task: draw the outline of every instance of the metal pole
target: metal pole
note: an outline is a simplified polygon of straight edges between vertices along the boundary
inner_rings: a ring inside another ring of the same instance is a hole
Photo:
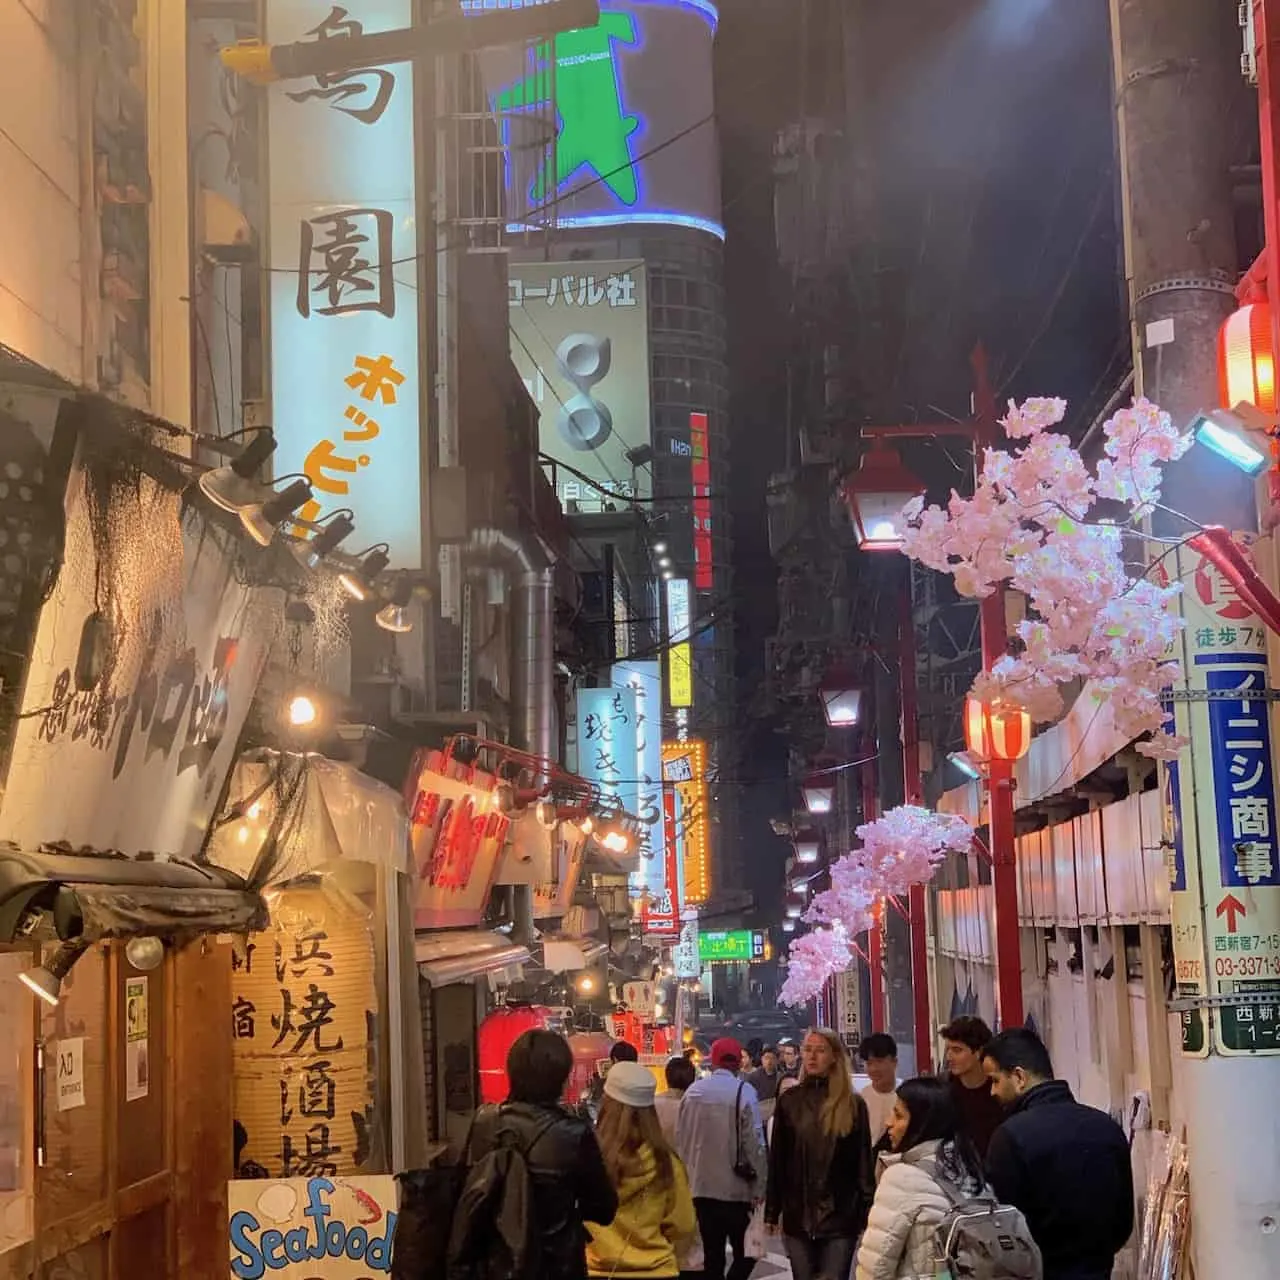
[[[1012,762],[991,760],[989,770],[989,834],[995,907],[997,1012],[1001,1029],[1023,1026],[1022,960],[1018,910]],[[997,445],[997,412],[984,351],[978,346],[970,359],[974,379],[975,437],[975,468],[980,469],[983,450]],[[1007,644],[1004,592],[998,591],[981,601],[980,616],[984,670],[990,670],[997,659],[1005,655]]]
[[[907,582],[901,597],[899,631],[899,667],[905,804],[919,806],[924,796],[920,772],[915,640],[909,568]],[[929,977],[926,887],[922,884],[912,884],[909,891],[913,1016],[916,1074],[931,1074],[933,1041],[929,995]]]
[[[883,904],[877,903],[874,908],[875,916],[874,923],[868,934],[868,961],[871,1006],[868,1019],[870,1031],[877,1032],[883,1029],[885,1013]],[[863,823],[871,822],[878,817],[877,774],[875,763],[873,762],[862,768],[863,796]]]

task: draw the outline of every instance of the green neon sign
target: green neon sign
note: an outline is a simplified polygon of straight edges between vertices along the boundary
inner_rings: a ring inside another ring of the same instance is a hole
[[[764,958],[764,938],[761,932],[747,930],[704,932],[699,933],[699,959],[703,964],[721,962],[749,962]]]

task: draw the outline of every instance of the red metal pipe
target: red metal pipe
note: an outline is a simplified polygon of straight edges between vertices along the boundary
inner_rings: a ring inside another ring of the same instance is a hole
[[[871,1007],[868,1019],[871,1031],[876,1032],[883,1030],[885,1003],[883,958],[884,951],[883,914],[881,904],[876,904],[874,911],[874,923],[868,934],[869,969],[871,1001]],[[876,764],[872,761],[862,769],[863,797],[863,823],[874,821],[879,815]]]
[[[918,709],[914,625],[910,584],[909,579],[900,601],[899,638],[899,657],[901,722],[905,803],[919,806],[924,798],[920,771]],[[932,1074],[933,1041],[929,991],[929,972],[927,926],[927,894],[923,883],[909,887],[909,910],[913,1004],[913,1022],[916,1068],[918,1074]]]
[[[995,905],[997,1011],[1000,1026],[1005,1029],[1023,1026],[1022,962],[1018,913],[1013,783],[1013,763],[993,759],[989,772],[989,837]],[[997,408],[988,375],[985,353],[979,345],[972,353],[977,431],[974,467],[981,468],[981,450],[997,446]],[[984,670],[989,670],[1008,648],[1003,592],[997,591],[982,601],[980,612]]]

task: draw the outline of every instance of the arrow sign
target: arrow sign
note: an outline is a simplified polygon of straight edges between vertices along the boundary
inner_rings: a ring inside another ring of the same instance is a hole
[[[1220,918],[1226,916],[1228,934],[1236,935],[1238,918],[1246,916],[1247,912],[1245,905],[1232,894],[1228,894],[1219,904],[1216,910],[1216,915]]]

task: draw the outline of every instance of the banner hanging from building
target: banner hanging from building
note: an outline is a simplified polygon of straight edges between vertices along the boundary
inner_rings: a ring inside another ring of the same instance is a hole
[[[660,661],[653,660],[618,663],[612,669],[612,682],[615,688],[632,691],[636,702],[636,751],[631,778],[624,791],[624,809],[641,819],[638,846],[641,864],[631,879],[632,892],[637,895],[647,894],[654,900],[660,900],[666,888],[666,863],[662,795],[663,791],[661,730],[663,710]]]
[[[1277,857],[1272,711],[1266,627],[1210,562],[1187,546],[1176,552],[1176,575],[1185,585],[1181,603],[1187,626],[1182,637],[1185,698],[1174,697],[1176,729],[1192,739],[1178,761],[1162,766],[1167,829],[1172,838],[1171,896],[1176,984],[1179,998],[1216,997],[1213,1018],[1202,1007],[1182,1013],[1182,1048],[1187,1056],[1205,1056],[1209,1051],[1206,1023],[1213,1023],[1213,1050],[1226,1056],[1280,1053],[1280,861]]]
[[[687,709],[693,706],[693,671],[691,649],[692,613],[690,584],[688,580],[679,578],[666,581],[667,626],[668,644],[668,701],[672,709]]]
[[[414,156],[414,74],[412,61],[278,83],[268,88],[272,387],[272,426],[278,442],[275,473],[303,472],[313,484],[316,499],[299,514],[312,520],[344,507],[353,508],[361,545],[386,542],[395,566],[413,569],[421,565],[420,422],[418,251]],[[267,43],[320,42],[409,27],[414,20],[413,0],[346,0],[342,7],[312,0],[273,0],[265,7]]]
[[[711,591],[714,585],[714,573],[712,531],[711,475],[709,451],[709,421],[706,413],[692,413],[690,417],[691,477],[693,500],[693,532],[695,563],[695,586],[700,591]]]
[[[511,358],[540,412],[539,447],[553,461],[555,491],[566,511],[601,512],[612,498],[648,498],[652,492],[650,467],[634,464],[626,455],[651,443],[647,290],[644,264],[634,261],[586,261],[563,263],[511,263],[509,267]]]
[[[663,743],[662,750],[664,784],[674,787],[679,798],[679,825],[684,844],[683,854],[684,901],[695,907],[704,904],[711,893],[708,825],[709,787],[707,777],[707,750],[705,741],[697,739]]]
[[[624,808],[630,785],[637,775],[638,714],[637,695],[633,689],[595,688],[578,690],[577,698],[578,774],[598,786],[603,799]]]

